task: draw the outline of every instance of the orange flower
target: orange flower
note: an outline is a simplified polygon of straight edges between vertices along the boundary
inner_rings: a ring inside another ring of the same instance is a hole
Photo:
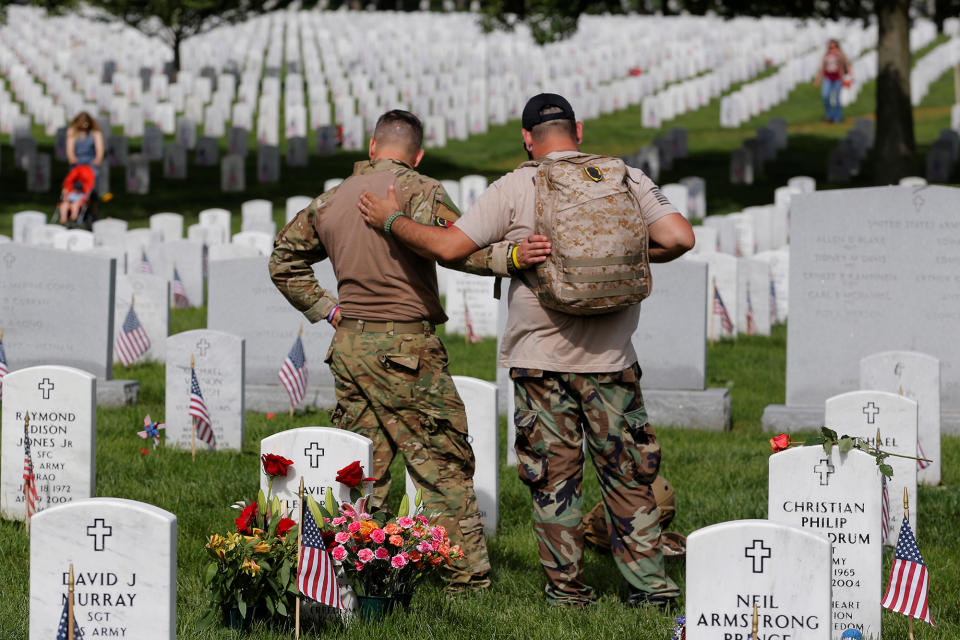
[[[361,526],[359,532],[357,533],[360,537],[365,542],[370,540],[370,533],[375,529],[379,528],[376,522],[368,520],[365,520],[360,522]]]
[[[402,529],[401,527],[394,523],[389,523],[383,527],[385,533],[392,536],[401,533]]]
[[[786,433],[782,433],[769,440],[771,451],[775,453],[787,449],[791,443],[790,437]]]
[[[410,561],[417,563],[422,559],[422,555],[419,551],[413,550],[409,552],[409,557]]]
[[[401,547],[403,544],[402,536],[398,535],[391,535],[388,539],[389,543],[394,546]]]
[[[441,558],[437,556],[433,556],[435,557],[431,557],[429,561],[432,566],[436,566],[442,563],[443,562],[442,558]]]

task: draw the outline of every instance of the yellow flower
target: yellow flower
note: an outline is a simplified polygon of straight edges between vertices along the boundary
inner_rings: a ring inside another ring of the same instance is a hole
[[[252,559],[245,559],[241,567],[241,570],[249,575],[253,576],[258,574],[260,570],[260,566],[255,563]]]

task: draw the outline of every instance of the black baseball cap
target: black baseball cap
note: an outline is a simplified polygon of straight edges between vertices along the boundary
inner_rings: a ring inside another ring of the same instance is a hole
[[[535,126],[545,122],[559,119],[576,120],[573,108],[567,100],[560,95],[549,93],[541,93],[529,99],[522,113],[522,128],[530,132]],[[540,111],[547,107],[556,107],[563,111],[541,116]]]

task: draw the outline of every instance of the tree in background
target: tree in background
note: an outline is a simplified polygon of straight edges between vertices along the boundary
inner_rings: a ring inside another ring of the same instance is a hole
[[[258,14],[285,8],[295,3],[298,7],[308,7],[316,3],[307,0],[91,0],[87,4],[104,10],[147,35],[159,37],[172,47],[174,56],[173,63],[174,73],[181,69],[180,46],[184,39],[207,31],[218,26],[242,21]]]
[[[911,60],[909,45],[910,15],[910,0],[772,0],[618,0],[565,2],[561,0],[495,0],[485,4],[482,24],[487,28],[511,28],[519,22],[527,22],[536,41],[542,44],[567,37],[575,32],[579,16],[584,13],[662,10],[666,14],[677,8],[699,15],[711,11],[725,17],[766,15],[826,19],[854,18],[864,20],[875,19],[878,26],[878,74],[876,88],[876,131],[874,181],[879,184],[890,184],[917,172],[916,151],[910,82]],[[939,28],[943,19],[958,4],[956,0],[933,0]]]

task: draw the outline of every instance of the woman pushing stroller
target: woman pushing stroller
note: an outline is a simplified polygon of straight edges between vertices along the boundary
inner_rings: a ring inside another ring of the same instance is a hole
[[[58,206],[60,223],[76,222],[80,213],[90,206],[104,154],[104,141],[102,132],[94,119],[84,110],[76,116],[68,127],[66,137],[66,153],[71,169],[63,183],[60,202]]]

